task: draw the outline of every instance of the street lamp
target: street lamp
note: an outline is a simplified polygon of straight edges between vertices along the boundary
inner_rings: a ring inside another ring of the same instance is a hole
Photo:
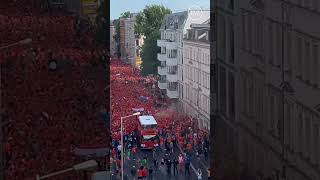
[[[97,162],[94,160],[90,160],[74,165],[73,167],[62,170],[52,173],[48,174],[49,175],[40,176],[39,173],[36,177],[36,180],[46,179],[47,178],[61,174],[71,171],[75,170],[76,171],[84,170],[93,168],[97,166]]]
[[[5,49],[13,46],[20,45],[28,44],[32,42],[32,39],[31,38],[27,38],[27,39],[22,40],[15,43],[10,44],[5,46],[0,47],[0,51],[2,49]]]
[[[138,112],[134,113],[134,114],[122,117],[121,118],[121,174],[122,172],[121,179],[123,180],[124,178],[124,150],[123,135],[123,119],[133,116],[137,116],[140,115],[140,112]]]

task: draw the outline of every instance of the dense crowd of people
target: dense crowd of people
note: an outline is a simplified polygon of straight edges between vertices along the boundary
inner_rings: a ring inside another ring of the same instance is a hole
[[[1,76],[1,114],[3,123],[5,150],[5,179],[16,180],[22,180],[35,179],[36,174],[43,175],[70,167],[86,158],[76,156],[73,151],[75,147],[89,146],[91,145],[105,147],[109,146],[110,138],[108,124],[101,119],[101,111],[109,112],[109,97],[104,96],[107,83],[103,59],[104,51],[91,47],[93,42],[92,29],[84,29],[79,26],[79,18],[58,12],[54,15],[42,14],[35,9],[20,4],[24,2],[31,3],[27,1],[17,1],[21,6],[17,7],[12,5],[2,6],[6,2],[1,2],[0,19],[0,38],[1,46],[17,42],[23,39],[32,38],[32,43],[24,45],[19,45],[0,50]],[[75,179],[80,178],[73,173],[66,173],[51,179]],[[51,70],[48,65],[53,60],[57,63]],[[78,41],[80,37],[84,37],[81,42]]]
[[[185,154],[181,154],[178,159],[171,159],[167,157],[154,157],[155,162],[152,166],[143,164],[137,159],[133,166],[133,176],[139,179],[145,179],[148,173],[148,177],[152,176],[149,171],[155,168],[161,159],[161,164],[167,167],[168,174],[170,174],[172,168],[175,175],[177,169],[184,170],[187,174],[190,173],[190,165],[192,156],[199,158],[200,154],[208,157],[209,140],[208,142],[208,131],[200,129],[192,118],[169,108],[170,103],[167,99],[163,99],[163,95],[154,89],[155,79],[148,77],[141,77],[137,69],[124,63],[116,58],[112,58],[110,64],[111,90],[111,100],[112,122],[111,128],[112,134],[112,158],[114,172],[120,173],[121,163],[121,147],[120,138],[121,140],[120,121],[121,117],[133,114],[135,109],[142,109],[142,115],[153,115],[157,122],[157,130],[159,139],[160,149],[164,149],[167,155],[173,154],[174,147],[179,146]],[[138,124],[138,120],[135,115],[124,120],[123,126],[124,130],[124,153],[127,158],[135,160],[136,149],[138,148],[136,131]]]

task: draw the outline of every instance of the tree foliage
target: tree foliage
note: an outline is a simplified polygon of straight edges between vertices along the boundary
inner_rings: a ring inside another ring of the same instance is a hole
[[[144,44],[142,47],[141,57],[142,59],[142,75],[155,74],[157,73],[157,64],[158,66],[157,54],[161,48],[157,47],[157,40],[160,39],[160,34],[159,30],[161,26],[163,20],[166,14],[170,14],[171,10],[163,6],[157,5],[152,5],[150,6],[146,6],[144,10],[137,15],[135,26],[135,33],[139,35],[143,35],[145,37]]]
[[[158,47],[157,46],[157,39],[159,38],[160,34],[160,32],[159,31],[155,31],[150,34],[149,34],[148,38],[145,39],[144,44],[142,47],[141,54],[142,63],[141,66],[141,72],[143,76],[146,76],[150,74],[155,74],[157,71],[158,62],[157,57],[157,53],[158,53],[160,48]]]

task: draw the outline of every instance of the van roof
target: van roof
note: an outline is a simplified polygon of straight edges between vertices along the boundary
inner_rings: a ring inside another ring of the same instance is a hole
[[[152,116],[139,116],[139,121],[141,125],[157,125],[157,123],[154,117]]]

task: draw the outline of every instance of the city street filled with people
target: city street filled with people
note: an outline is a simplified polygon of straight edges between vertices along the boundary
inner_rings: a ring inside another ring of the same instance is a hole
[[[185,179],[207,179],[208,153],[208,132],[198,128],[193,119],[176,110],[174,104],[162,96],[157,90],[152,88],[155,81],[153,77],[141,77],[138,69],[130,65],[124,63],[117,58],[112,58],[110,64],[111,88],[111,109],[112,113],[111,126],[112,136],[111,169],[113,173],[113,178],[118,180],[121,176],[121,151],[124,149],[123,156],[124,162],[124,176],[128,179],[168,179],[172,178]],[[139,110],[144,115],[150,115],[154,116],[157,122],[157,126],[158,146],[149,150],[142,150],[139,143],[139,134],[137,128],[139,125],[138,117],[134,115],[123,120],[123,134],[124,148],[121,145],[121,117],[128,116]]]

